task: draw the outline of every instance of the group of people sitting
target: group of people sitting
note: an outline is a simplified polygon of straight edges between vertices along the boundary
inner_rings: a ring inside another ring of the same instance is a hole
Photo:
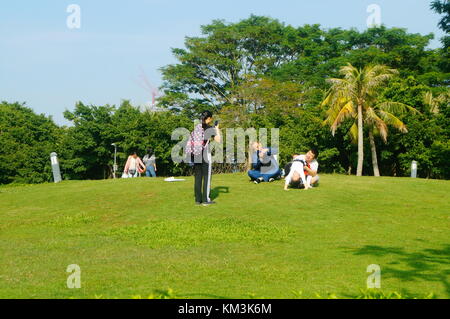
[[[309,150],[306,154],[292,154],[292,161],[287,164],[283,170],[280,169],[277,158],[278,150],[270,147],[263,147],[260,142],[253,142],[250,147],[250,159],[248,175],[253,182],[257,184],[264,182],[272,182],[277,179],[284,177],[285,181],[284,186],[284,190],[289,190],[289,187],[294,188],[301,188],[306,190],[318,185],[319,175],[317,174],[319,165],[317,161],[318,155],[317,149],[313,148]]]

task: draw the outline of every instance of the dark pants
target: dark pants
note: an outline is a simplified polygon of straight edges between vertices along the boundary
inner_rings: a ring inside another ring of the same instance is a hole
[[[293,162],[289,162],[289,163],[285,165],[284,170],[284,175],[285,177],[289,175],[291,167]]]
[[[203,163],[195,163],[194,166],[195,183],[194,186],[195,197],[195,201],[200,203],[209,201],[210,181],[210,176],[209,163],[204,161]],[[202,184],[203,181],[203,186]]]
[[[281,170],[278,170],[277,172],[270,174],[264,174],[260,172],[262,171],[256,170],[250,170],[249,172],[248,170],[248,175],[251,179],[252,181],[257,179],[261,177],[263,178],[265,182],[268,182],[270,178],[276,178],[280,176],[281,174]]]

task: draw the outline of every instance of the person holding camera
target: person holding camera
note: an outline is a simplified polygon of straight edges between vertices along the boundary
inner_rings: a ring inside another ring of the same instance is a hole
[[[277,178],[281,176],[281,171],[275,156],[277,153],[277,149],[269,147],[265,148],[260,142],[253,142],[251,145],[251,155],[249,159],[250,163],[250,170],[248,171],[248,175],[252,181],[256,184],[263,182],[272,182]]]
[[[209,111],[203,111],[200,118],[201,123],[196,125],[194,130],[190,135],[186,149],[186,154],[190,157],[190,161],[193,162],[195,180],[194,187],[195,200],[196,204],[205,206],[215,204],[210,198],[212,167],[212,157],[209,142],[214,141],[221,144],[221,138],[218,120],[214,123],[214,127],[210,125],[213,121],[213,114]]]

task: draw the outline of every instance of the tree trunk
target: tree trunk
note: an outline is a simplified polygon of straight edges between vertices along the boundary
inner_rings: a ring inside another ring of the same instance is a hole
[[[363,123],[362,106],[360,103],[358,106],[358,157],[357,172],[356,176],[362,176],[363,168],[364,153],[363,150]]]
[[[377,157],[376,147],[372,130],[369,130],[369,137],[371,148],[372,160],[374,175],[375,177],[379,177],[380,175],[378,166]]]

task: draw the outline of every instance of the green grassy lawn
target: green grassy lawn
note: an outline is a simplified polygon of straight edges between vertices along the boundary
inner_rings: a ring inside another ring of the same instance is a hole
[[[368,264],[378,264],[381,268],[381,289],[386,292],[395,291],[412,296],[421,296],[432,292],[439,298],[450,298],[450,181],[382,177],[378,178],[331,175],[322,175],[320,187],[308,191],[298,190],[283,191],[282,181],[257,185],[249,182],[245,174],[213,175],[213,195],[217,204],[207,207],[194,205],[192,176],[181,182],[164,182],[162,178],[152,179],[145,178],[96,181],[69,181],[56,184],[10,187],[0,187],[0,298],[76,298],[148,296],[170,288],[179,296],[187,298],[294,298],[300,296],[306,298],[333,293],[340,297],[355,297],[366,285]],[[68,289],[66,268],[70,263],[81,266],[81,289]]]

